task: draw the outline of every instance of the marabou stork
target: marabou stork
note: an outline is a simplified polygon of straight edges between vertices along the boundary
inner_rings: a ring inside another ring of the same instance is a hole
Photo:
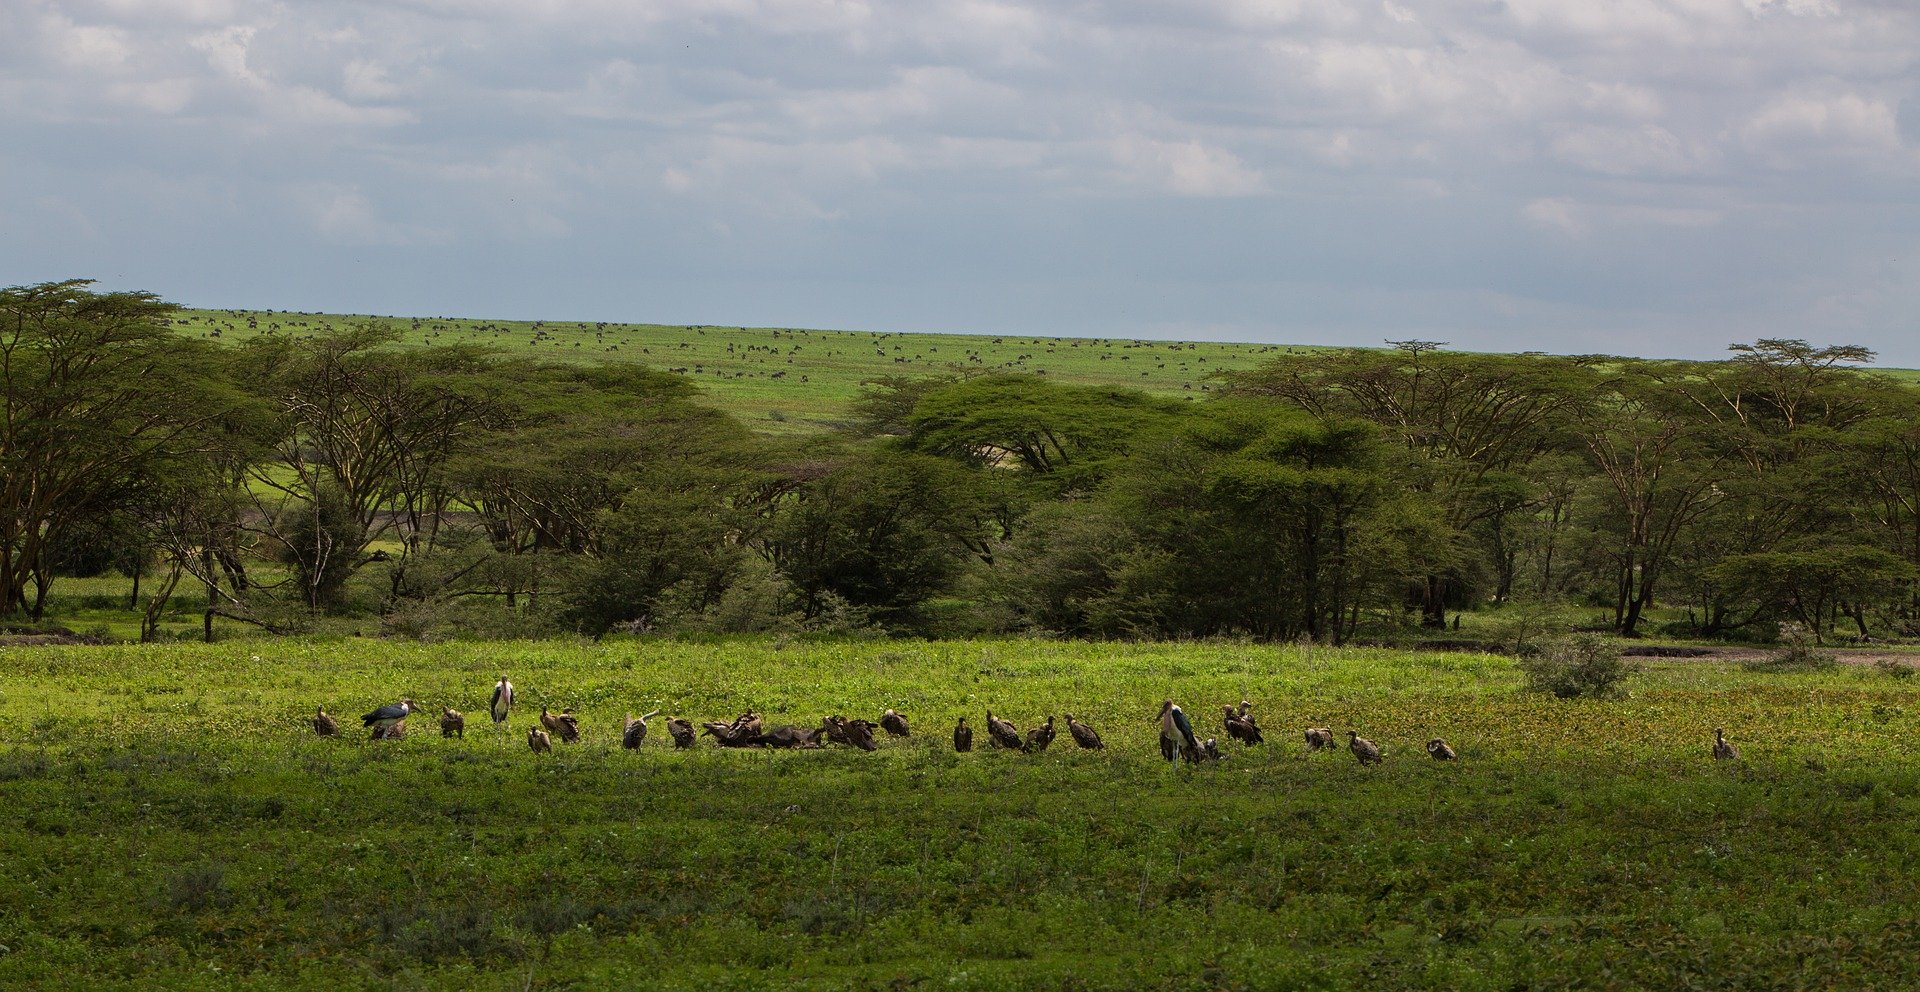
[[[493,721],[497,726],[505,724],[508,719],[514,696],[513,686],[506,676],[502,674],[497,681],[490,702],[490,711]]]
[[[1201,751],[1200,745],[1182,708],[1169,699],[1163,702],[1158,719],[1160,726],[1160,745],[1163,757],[1171,763],[1184,753],[1191,762],[1198,762]]]
[[[362,716],[363,727],[371,728],[371,739],[381,739],[388,736],[388,731],[397,724],[403,723],[415,706],[414,701],[409,698],[403,698],[398,703],[382,706]]]

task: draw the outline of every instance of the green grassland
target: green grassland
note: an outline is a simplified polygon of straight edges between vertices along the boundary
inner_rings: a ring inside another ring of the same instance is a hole
[[[1250,368],[1273,354],[1318,350],[1307,346],[1038,337],[578,322],[386,317],[233,310],[186,310],[177,315],[174,326],[183,333],[231,342],[265,334],[306,335],[364,324],[392,328],[409,344],[478,344],[553,361],[635,361],[682,372],[702,388],[709,401],[769,433],[792,433],[827,428],[841,422],[864,381],[887,375],[927,375],[961,370],[1029,372],[1068,382],[1138,388],[1159,395],[1203,396],[1213,388],[1206,376],[1215,371]]]
[[[1891,988],[1919,984],[1920,776],[1905,748],[1920,726],[1920,687],[1865,667],[1786,675],[1681,661],[1652,666],[1623,701],[1561,701],[1521,693],[1510,662],[1486,656],[1256,646],[759,640],[418,644],[272,642],[11,649],[0,664],[0,988],[88,988],[1210,989]],[[639,753],[617,748],[621,714],[659,707],[700,721],[755,707],[773,724],[890,707],[913,717],[917,735],[873,752],[672,751],[659,724]],[[1151,716],[1170,693],[1217,735],[1219,704],[1252,697],[1271,741],[1198,769],[1162,763]],[[1067,709],[1104,731],[1108,751],[1078,752],[1064,734],[1045,754],[952,753],[946,736],[956,714],[980,724],[988,707],[1024,726]],[[469,712],[466,740],[444,740],[420,717],[405,740],[317,739],[304,724],[315,704],[348,718],[404,694]],[[1299,727],[1356,728],[1386,747],[1385,765],[1363,769],[1346,753],[1307,755]],[[578,709],[586,740],[536,757],[522,739],[541,703]],[[485,726],[484,695],[501,671],[520,684],[523,704],[504,734]],[[1714,725],[1743,748],[1737,764],[1707,758]],[[1434,734],[1454,742],[1462,761],[1435,764],[1419,748]]]
[[[1028,372],[1067,382],[1136,388],[1156,395],[1201,398],[1213,390],[1210,373],[1250,368],[1275,355],[1326,350],[1318,346],[1000,335],[906,333],[784,328],[341,315],[279,311],[189,309],[179,312],[173,323],[183,333],[231,342],[265,334],[304,335],[368,324],[394,329],[405,344],[478,344],[553,361],[635,361],[680,372],[700,386],[705,399],[767,434],[806,433],[841,425],[863,382],[887,375],[928,375],[963,370]],[[1920,370],[1879,370],[1908,381],[1920,382]],[[1382,342],[1368,339],[1355,345],[1378,347]]]

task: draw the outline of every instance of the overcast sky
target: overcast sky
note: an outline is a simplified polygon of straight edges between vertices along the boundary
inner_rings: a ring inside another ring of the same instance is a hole
[[[1874,346],[1888,365],[1920,366],[1920,2],[1913,0],[1124,0],[1020,4],[982,0],[396,0],[380,3],[193,0],[6,0],[0,17],[0,285],[82,276],[191,305],[435,315],[1354,343],[1421,337],[1472,349],[1704,356],[1768,335]]]

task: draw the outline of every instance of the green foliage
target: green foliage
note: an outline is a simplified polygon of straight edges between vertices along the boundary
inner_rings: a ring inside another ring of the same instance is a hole
[[[1818,649],[1818,641],[1811,630],[1799,623],[1784,622],[1779,625],[1779,649],[1761,659],[1749,663],[1749,667],[1758,671],[1808,671],[1830,668],[1838,664],[1837,655]]]
[[[1626,682],[1637,672],[1637,667],[1623,658],[1618,645],[1600,636],[1582,634],[1550,643],[1542,651],[1522,657],[1517,663],[1525,675],[1525,688],[1531,692],[1550,694],[1558,698],[1617,699],[1627,696]]]

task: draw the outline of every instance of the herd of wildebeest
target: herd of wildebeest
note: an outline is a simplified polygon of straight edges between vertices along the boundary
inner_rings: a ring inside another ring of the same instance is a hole
[[[701,723],[701,732],[714,738],[721,747],[738,748],[818,749],[828,742],[870,751],[878,750],[875,729],[899,738],[912,735],[907,717],[889,707],[878,722],[836,715],[824,718],[816,729],[796,725],[764,726],[761,715],[749,710],[730,720]],[[1167,699],[1158,713],[1161,753],[1169,763],[1183,758],[1192,764],[1223,759],[1217,738],[1198,739],[1182,707]],[[985,720],[990,746],[1027,753],[1047,750],[1055,737],[1055,717],[1024,733],[988,709]],[[551,753],[555,736],[567,744],[580,740],[579,720],[569,707],[556,714],[543,704],[537,726],[528,727],[527,742],[533,753]],[[360,718],[374,740],[403,737],[407,719],[418,707],[410,697],[366,713]],[[1264,734],[1252,713],[1253,702],[1243,699],[1237,706],[1223,705],[1223,726],[1228,736],[1246,746],[1264,742]],[[493,723],[505,730],[514,701],[514,687],[504,674],[495,685],[489,708]],[[627,713],[620,737],[623,748],[638,749],[648,734],[648,720],[660,713],[656,710],[637,717]],[[1070,737],[1083,749],[1104,749],[1104,741],[1095,729],[1066,712],[1065,719]],[[1362,765],[1382,763],[1382,750],[1376,743],[1348,730],[1348,749]],[[698,738],[692,721],[673,716],[666,725],[676,749],[694,748]],[[1311,726],[1304,731],[1305,744],[1313,752],[1337,747],[1333,730]],[[464,737],[465,715],[445,706],[438,720],[444,737]],[[960,753],[973,750],[973,730],[962,715],[952,731],[953,748]],[[316,734],[330,737],[339,735],[339,722],[319,706],[311,722]],[[1438,736],[1425,742],[1426,754],[1438,761],[1457,761],[1457,752]],[[1711,755],[1718,760],[1734,760],[1739,753],[1717,727]]]

